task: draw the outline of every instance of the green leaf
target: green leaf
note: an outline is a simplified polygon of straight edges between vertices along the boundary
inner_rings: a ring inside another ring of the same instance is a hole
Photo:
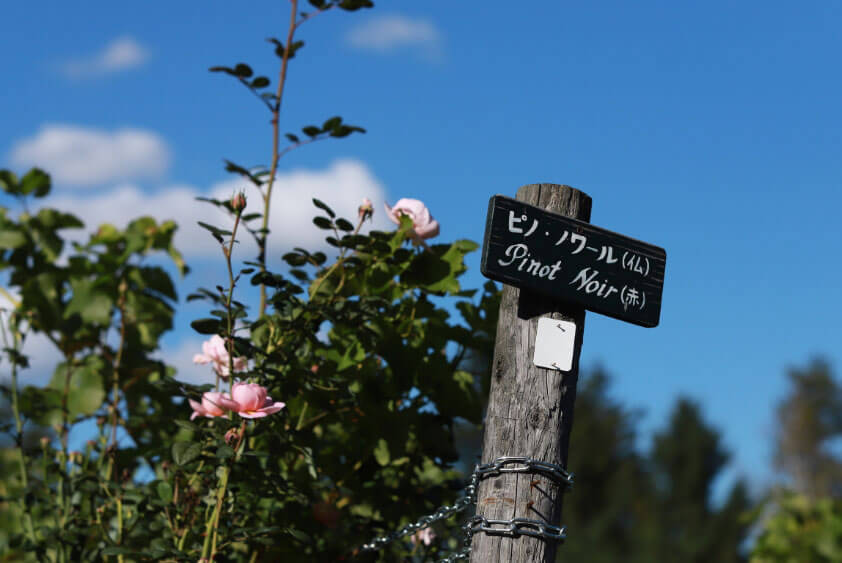
[[[110,546],[112,547],[107,547],[100,552],[104,555],[126,555],[133,554],[136,552],[130,548],[115,546]]]
[[[166,271],[162,268],[155,266],[153,267],[144,267],[132,268],[129,272],[128,278],[141,290],[148,289],[173,300],[177,300],[177,294],[173,283]]]
[[[0,188],[2,188],[4,192],[16,195],[20,193],[17,177],[12,171],[5,169],[0,169]]]
[[[25,195],[32,193],[37,198],[44,197],[49,193],[51,186],[50,176],[42,170],[38,168],[33,168],[21,179],[20,186],[20,192]]]
[[[314,137],[321,133],[321,129],[317,127],[313,126],[307,126],[302,128],[303,132],[310,137]]]
[[[3,191],[9,194],[17,194],[21,192],[18,186],[18,178],[13,171],[4,169],[0,171],[0,187],[3,188]]]
[[[282,255],[282,259],[291,266],[296,267],[304,265],[307,261],[306,257],[298,253],[293,252]]]
[[[241,175],[247,178],[254,184],[259,187],[263,184],[252,172],[245,168],[235,163],[225,159],[226,167],[225,166],[226,171],[236,173]],[[219,201],[216,205],[225,206],[227,202]]]
[[[163,502],[168,504],[172,502],[173,496],[173,487],[167,482],[163,481],[159,482],[156,488],[159,497]]]
[[[380,438],[378,441],[377,445],[373,451],[375,458],[379,465],[384,466],[388,465],[390,461],[390,455],[388,445],[385,439]]]
[[[342,122],[342,117],[336,116],[325,121],[322,127],[323,132],[328,132],[339,126]]]
[[[205,229],[209,231],[212,235],[220,244],[223,243],[224,239],[222,235],[223,231],[215,226],[199,221],[198,220],[198,225]]]
[[[185,465],[196,459],[201,454],[201,444],[188,442],[175,442],[172,447],[172,452],[173,460],[179,465]]]
[[[184,429],[195,432],[199,430],[199,426],[191,422],[184,420],[179,419],[175,419],[173,422],[178,426]]]
[[[22,412],[27,413],[32,417],[34,421],[43,426],[50,426],[61,422],[61,409],[62,395],[61,391],[50,386],[43,388],[28,385],[20,392],[19,403],[19,407]]]
[[[299,137],[295,135],[290,133],[286,133],[285,135],[287,139],[291,141],[293,143],[299,143],[300,141]]]
[[[354,226],[350,222],[343,218],[340,218],[335,221],[336,225],[340,230],[344,231],[349,232],[354,230]]]
[[[235,452],[230,446],[226,445],[221,445],[216,451],[216,457],[220,459],[225,459],[229,458],[233,456]]]
[[[222,327],[220,319],[210,318],[201,318],[191,322],[191,327],[199,333],[202,334],[209,334],[211,335],[219,333]]]
[[[82,364],[69,366],[63,362],[57,366],[49,387],[63,393],[67,382],[68,394],[67,407],[71,417],[82,415],[91,415],[99,409],[106,397],[103,381],[106,365],[103,359],[97,356],[88,356]]]
[[[304,41],[300,40],[293,42],[289,49],[289,54],[288,59],[292,59],[296,54],[298,50],[304,46]]]
[[[0,250],[14,249],[24,245],[27,241],[26,237],[22,232],[15,230],[0,230]]]
[[[259,76],[254,79],[251,83],[251,88],[263,88],[270,85],[270,80],[264,76]]]
[[[111,320],[111,315],[114,302],[99,280],[73,278],[70,282],[73,294],[65,310],[64,317],[69,319],[75,314],[79,314],[83,322],[101,325],[108,325]]]
[[[312,543],[312,538],[307,534],[301,531],[290,528],[286,530],[288,534],[298,541],[303,543],[308,544]]]
[[[341,0],[338,5],[341,9],[348,11],[356,11],[363,8],[370,8],[374,6],[373,2],[370,0]]]
[[[313,219],[313,223],[318,227],[322,229],[329,230],[333,228],[333,224],[328,218],[319,216]]]
[[[283,43],[276,38],[270,38],[266,40],[275,45],[275,51],[274,49],[275,54],[279,57],[283,57],[284,53],[284,47]]]
[[[335,218],[337,216],[332,209],[323,202],[316,198],[312,199],[314,205],[319,208],[325,211],[331,218]]]
[[[253,72],[250,66],[244,63],[238,63],[233,70],[234,75],[243,78],[248,78],[252,76]]]

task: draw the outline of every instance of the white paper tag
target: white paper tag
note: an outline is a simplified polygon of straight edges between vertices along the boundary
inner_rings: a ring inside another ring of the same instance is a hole
[[[538,322],[537,335],[535,341],[533,363],[539,367],[564,371],[570,371],[572,368],[576,327],[575,323],[548,318],[541,318]]]

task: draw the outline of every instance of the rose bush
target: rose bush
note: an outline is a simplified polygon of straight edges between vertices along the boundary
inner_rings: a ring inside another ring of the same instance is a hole
[[[328,252],[295,248],[282,255],[283,263],[272,264],[266,216],[281,155],[307,143],[364,132],[333,117],[286,136],[291,145],[274,153],[267,167],[252,168],[226,163],[264,203],[263,210],[246,212],[246,194],[207,202],[230,214],[225,225],[201,224],[217,242],[229,276],[186,297],[208,303],[209,316],[193,320],[192,328],[209,338],[193,360],[213,367],[214,384],[192,386],[174,378],[175,370],[159,357],[160,339],[171,328],[178,299],[170,268],[148,261],[149,255],[167,254],[179,275],[189,271],[172,243],[176,223],[143,217],[124,226],[101,225],[82,244],[66,245],[63,230],[84,228],[75,216],[45,206],[33,213],[26,212],[50,193],[50,176],[36,168],[21,176],[0,170],[0,185],[10,200],[23,200],[23,211],[0,207],[0,268],[4,272],[3,349],[11,377],[0,389],[12,409],[3,426],[13,440],[1,453],[0,550],[10,559],[29,561],[360,561],[432,558],[459,545],[459,520],[452,518],[423,533],[421,549],[405,537],[379,553],[360,553],[357,546],[454,500],[463,487],[453,433],[460,424],[478,424],[482,408],[477,379],[490,349],[499,294],[491,283],[481,293],[461,287],[465,255],[478,247],[466,239],[428,245],[440,227],[420,200],[402,199],[387,211],[397,227],[394,231],[361,233],[362,224],[375,210],[366,200],[351,221],[316,199],[314,228],[323,229]],[[270,80],[240,63],[210,69],[230,76],[258,95],[271,116],[273,146],[279,146],[282,90],[267,90]],[[25,341],[37,332],[62,356],[50,384],[41,387],[19,385],[28,368]],[[371,6],[370,0],[310,0],[312,12],[302,16],[297,0],[291,0],[290,38],[306,20],[333,8],[352,11]],[[303,43],[270,39],[282,70]],[[236,239],[252,235],[260,249],[255,259],[237,254]],[[89,438],[80,452],[71,451],[71,435]]]

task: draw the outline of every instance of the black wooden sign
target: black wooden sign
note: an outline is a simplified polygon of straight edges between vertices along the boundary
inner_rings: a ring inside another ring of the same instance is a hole
[[[646,327],[656,327],[659,322],[666,258],[664,249],[567,217],[497,194],[490,199],[483,248],[481,270],[486,277],[551,297],[556,300],[577,303],[592,311]]]

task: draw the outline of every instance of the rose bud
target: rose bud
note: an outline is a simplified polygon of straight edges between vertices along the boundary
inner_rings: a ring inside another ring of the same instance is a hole
[[[233,210],[238,213],[243,211],[246,207],[246,198],[243,192],[239,192],[233,196],[230,201],[230,204]]]
[[[364,198],[361,205],[359,206],[358,211],[359,218],[362,222],[366,219],[370,219],[373,215],[373,205],[372,201],[368,198]]]

